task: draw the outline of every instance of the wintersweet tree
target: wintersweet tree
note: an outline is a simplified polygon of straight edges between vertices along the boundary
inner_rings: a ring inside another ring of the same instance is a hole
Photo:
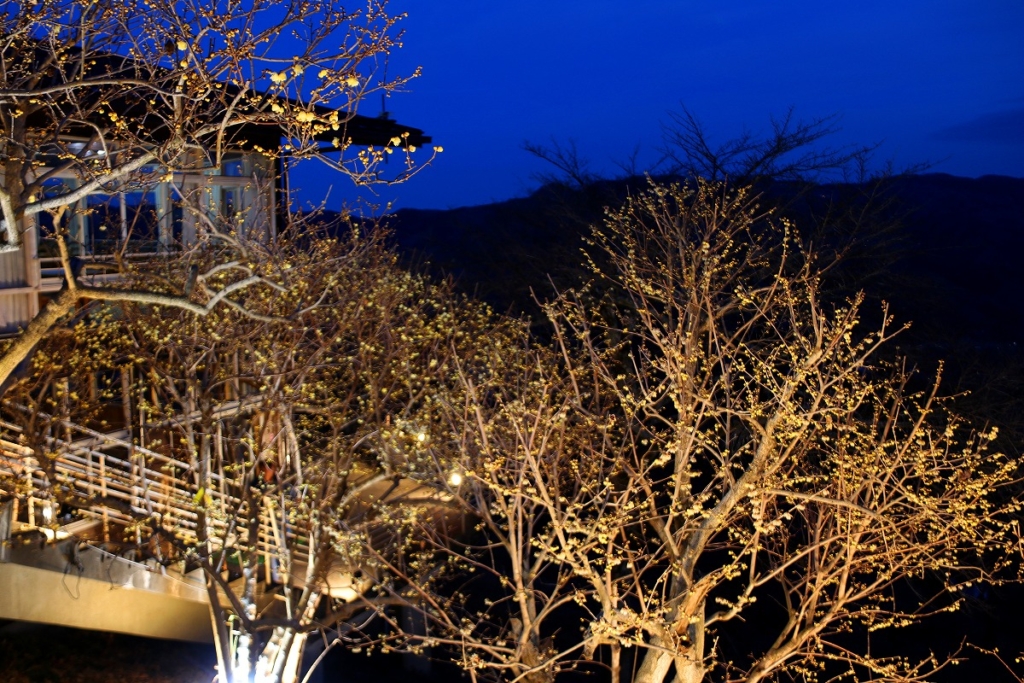
[[[450,350],[447,338],[454,326],[438,320],[441,291],[394,266],[394,258],[373,241],[345,250],[332,243],[308,245],[291,253],[279,276],[290,282],[287,290],[248,305],[268,312],[302,310],[288,326],[225,310],[214,321],[190,324],[178,314],[156,320],[143,312],[131,329],[140,370],[138,408],[157,421],[195,412],[203,417],[169,432],[162,448],[194,462],[197,522],[195,543],[178,549],[201,564],[206,574],[221,647],[221,669],[245,681],[250,671],[262,679],[297,680],[306,634],[327,622],[322,607],[336,597],[338,610],[368,587],[351,577],[374,575],[363,547],[373,541],[388,545],[382,509],[432,481],[433,469],[423,472],[402,448],[392,453],[380,439],[386,423],[426,426],[424,395]],[[260,600],[270,562],[275,563],[278,600],[268,606]],[[218,417],[216,408],[233,395],[248,406],[232,418]],[[161,538],[176,538],[169,521],[148,519],[145,525]],[[221,576],[232,560],[243,581],[240,591],[233,591]],[[367,504],[379,497],[380,508]]]
[[[4,418],[16,424],[44,470],[75,449],[70,439],[55,443],[50,437],[98,415],[115,400],[131,427],[130,470],[132,499],[102,495],[47,469],[48,490],[35,493],[72,509],[109,511],[127,549],[171,566],[199,568],[207,585],[222,681],[271,680],[298,681],[307,635],[395,602],[402,578],[390,568],[404,565],[417,530],[452,517],[447,492],[454,465],[451,453],[431,446],[441,431],[438,405],[461,391],[453,369],[479,367],[478,340],[502,334],[486,308],[455,297],[448,284],[436,284],[396,267],[396,256],[382,245],[380,234],[354,222],[347,238],[313,238],[309,228],[248,253],[259,274],[281,284],[281,289],[247,288],[237,294],[242,310],[222,306],[199,318],[182,309],[124,302],[114,318],[96,314],[46,340],[31,360],[32,370],[14,380],[3,405]],[[87,388],[93,375],[101,380],[98,393]]]
[[[811,676],[823,670],[879,680],[908,680],[925,677],[938,661],[872,653],[857,642],[866,633],[909,625],[931,612],[955,608],[966,585],[999,578],[1016,555],[1011,515],[1019,506],[1007,490],[1019,463],[985,449],[994,434],[979,432],[947,412],[936,394],[937,382],[917,387],[900,363],[887,363],[881,353],[894,335],[885,311],[872,329],[862,330],[860,300],[830,308],[820,304],[814,255],[799,252],[792,227],[760,216],[744,192],[729,193],[720,185],[700,184],[693,192],[677,187],[655,187],[611,214],[594,238],[611,265],[595,267],[619,295],[615,317],[602,319],[575,305],[565,309],[564,325],[581,334],[603,376],[619,398],[623,419],[622,479],[613,489],[637,503],[636,525],[629,525],[609,550],[622,561],[621,603],[605,605],[598,625],[612,643],[632,640],[644,649],[636,679],[694,681],[714,679],[757,681],[782,675]],[[748,647],[729,653],[726,636],[744,634],[743,619],[756,623],[757,638],[747,632]],[[925,576],[940,586],[931,594],[921,585],[906,591],[906,581]]]
[[[451,369],[457,385],[437,402],[438,434],[431,440],[429,454],[454,474],[448,478],[452,509],[471,522],[455,530],[434,524],[418,524],[414,535],[419,544],[402,564],[377,556],[400,581],[386,594],[391,602],[421,615],[411,625],[396,614],[381,614],[391,628],[382,635],[379,631],[364,634],[365,646],[421,653],[437,647],[458,653],[454,659],[476,679],[548,681],[559,671],[573,667],[584,644],[571,642],[565,650],[556,650],[551,635],[580,596],[573,567],[549,549],[555,529],[541,496],[549,496],[564,508],[586,507],[593,494],[593,483],[605,480],[604,462],[589,458],[590,441],[602,424],[601,416],[580,414],[580,395],[554,349],[530,339],[525,323],[506,321],[481,340],[476,363],[460,363]]]
[[[566,667],[608,667],[613,678],[646,683],[787,680],[925,681],[948,660],[937,654],[904,652],[885,641],[929,616],[956,609],[971,585],[1015,578],[1020,556],[1015,522],[1017,461],[987,449],[995,434],[957,420],[931,383],[914,376],[886,351],[897,332],[885,312],[864,324],[858,298],[840,306],[821,304],[815,258],[797,248],[792,226],[758,213],[751,197],[711,183],[694,188],[654,186],[609,213],[592,237],[593,296],[567,294],[550,308],[555,350],[534,355],[504,376],[464,376],[467,402],[456,409],[466,473],[460,500],[479,517],[478,537],[437,549],[496,577],[485,602],[468,586],[428,602],[432,628],[428,641],[455,646],[455,659],[479,678],[549,681]]]
[[[143,228],[131,225],[124,212],[124,196],[171,183],[169,202],[189,216],[195,233],[186,246],[231,247],[230,233],[241,227],[231,215],[225,226],[219,215],[243,210],[263,213],[262,225],[243,225],[249,233],[272,226],[276,199],[263,189],[272,183],[279,157],[316,158],[358,183],[402,181],[418,168],[413,162],[414,139],[393,124],[357,116],[359,101],[375,90],[391,91],[416,74],[382,80],[375,68],[399,42],[398,17],[386,13],[386,2],[370,2],[352,10],[333,0],[305,0],[291,3],[194,0],[116,1],[43,0],[33,3],[7,3],[0,14],[0,229],[4,234],[0,257],[14,259],[23,252],[27,270],[35,256],[36,223],[56,244],[67,287],[44,307],[0,359],[0,381],[4,380],[40,339],[83,300],[129,299],[182,308],[204,316],[209,312],[180,291],[156,294],[147,288],[99,287],[80,279],[69,226],[80,215],[104,210],[87,201],[96,195],[121,196],[122,220],[116,241],[121,254]],[[244,170],[266,199],[261,206],[214,207],[193,178],[220,172],[240,149],[263,160]],[[213,303],[229,300],[238,289],[260,283],[246,276],[235,278]],[[381,160],[394,151],[405,163],[391,165],[391,176],[381,173]],[[216,272],[200,271],[194,281],[202,288]],[[240,255],[226,250],[223,257],[228,264]],[[382,138],[370,146],[353,142]]]

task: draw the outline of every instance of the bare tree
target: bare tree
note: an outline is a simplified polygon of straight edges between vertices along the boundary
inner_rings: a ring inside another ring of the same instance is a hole
[[[680,112],[669,112],[669,121],[662,126],[662,163],[666,173],[714,181],[729,181],[738,186],[769,180],[814,182],[829,179],[850,180],[867,178],[866,165],[876,146],[819,146],[820,142],[838,132],[838,114],[807,120],[795,120],[792,108],[779,118],[771,117],[771,133],[762,137],[747,131],[718,145],[712,141],[706,128],[692,111],[684,107]]]
[[[538,173],[533,177],[543,185],[559,183],[568,184],[572,189],[581,190],[597,181],[599,177],[590,170],[590,162],[581,156],[575,140],[570,139],[564,145],[557,140],[553,138],[548,146],[526,141],[522,144],[522,148],[529,153],[555,167],[559,173]]]
[[[862,289],[887,289],[892,266],[906,253],[900,223],[906,212],[893,194],[891,181],[896,174],[890,164],[873,172],[868,164],[877,145],[837,145],[831,142],[840,131],[838,114],[804,121],[796,118],[792,109],[779,118],[771,117],[769,134],[743,131],[716,143],[705,125],[685,106],[662,123],[661,159],[642,172],[637,165],[638,149],[630,157],[616,164],[624,173],[617,177],[602,178],[594,173],[571,139],[566,145],[554,140],[548,145],[524,143],[524,149],[552,166],[556,171],[534,176],[545,185],[544,202],[551,221],[586,235],[590,225],[603,219],[605,207],[619,207],[630,192],[644,189],[646,176],[667,180],[727,182],[734,187],[757,186],[762,203],[797,222],[802,238],[821,258],[828,293],[846,297]],[[542,264],[550,274],[564,270],[565,259],[551,258]],[[919,172],[926,164],[902,170],[898,175]],[[575,283],[571,277],[558,283],[564,287]]]
[[[69,225],[77,213],[96,212],[85,200],[96,193],[122,197],[121,247],[130,233],[123,211],[125,194],[170,185],[170,202],[195,215],[193,245],[233,246],[229,236],[241,225],[209,219],[209,202],[195,180],[223,168],[240,149],[263,160],[246,170],[261,187],[262,207],[233,207],[264,213],[262,229],[273,223],[275,199],[268,183],[282,154],[297,159],[316,158],[359,183],[402,181],[418,168],[411,155],[418,140],[393,124],[356,116],[360,100],[374,90],[394,91],[415,74],[381,81],[374,70],[380,58],[397,45],[399,16],[388,15],[385,2],[372,2],[354,11],[332,0],[312,0],[285,5],[261,0],[253,3],[165,2],[80,2],[76,0],[47,0],[5,7],[0,22],[0,158],[4,178],[0,188],[0,225],[7,235],[0,254],[15,271],[20,258],[26,273],[36,267],[36,222],[48,222],[58,248],[67,287],[34,317],[0,361],[0,381],[5,380],[36,343],[82,300],[152,300],[146,289],[86,286],[79,277]],[[205,315],[209,309],[195,305],[183,292],[164,293],[159,303]],[[385,155],[396,151],[406,160],[390,178],[380,172]],[[257,281],[239,278],[219,294],[216,304]],[[353,141],[379,139],[376,145],[356,146]],[[208,284],[211,272],[200,272],[198,282]],[[241,255],[229,253],[228,263]]]

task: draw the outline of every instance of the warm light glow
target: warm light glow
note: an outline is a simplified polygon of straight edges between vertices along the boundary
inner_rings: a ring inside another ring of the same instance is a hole
[[[262,653],[258,658],[255,672],[251,683],[273,683],[276,679],[271,670],[272,664],[266,653]]]
[[[240,634],[237,642],[233,665],[233,680],[246,682],[250,682],[249,642],[250,638],[248,635]]]
[[[462,474],[458,472],[454,472],[449,476],[448,481],[449,485],[455,487],[459,486],[463,480]]]
[[[422,432],[422,431],[417,433],[416,437],[417,441],[421,443],[425,442],[427,437],[425,432]]]

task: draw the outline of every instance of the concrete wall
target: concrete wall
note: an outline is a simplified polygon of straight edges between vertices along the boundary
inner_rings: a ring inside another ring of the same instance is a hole
[[[10,619],[159,638],[197,642],[212,642],[211,618],[205,592],[201,585],[151,571],[145,566],[93,549],[69,557],[68,547],[59,545],[40,548],[12,547],[11,562],[0,563],[0,619]]]

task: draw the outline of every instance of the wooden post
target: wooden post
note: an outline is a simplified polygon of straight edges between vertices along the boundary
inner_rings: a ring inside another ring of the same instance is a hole
[[[134,442],[134,431],[132,421],[132,415],[130,399],[130,366],[123,366],[120,371],[120,379],[122,398],[122,408],[124,428],[128,435],[127,440],[128,444],[128,460],[132,478],[132,490],[131,507],[140,509],[138,491],[141,487],[144,491],[144,469],[137,464]]]
[[[102,516],[102,531],[104,543],[110,543],[109,524],[109,514],[106,502],[108,492],[107,488],[106,471],[106,456],[103,452],[99,452],[99,467],[100,487],[101,495],[104,501]]]
[[[27,218],[23,219],[24,230],[22,234],[22,252],[24,261],[25,284],[37,290],[27,294],[27,319],[31,320],[40,313],[39,291],[41,287],[41,266],[38,256],[38,219],[35,215]]]
[[[30,526],[35,526],[34,507],[34,495],[33,497],[34,488],[32,480],[32,474],[33,468],[31,464],[32,460],[29,460],[25,463],[28,465],[25,472],[26,484],[26,488],[28,492],[27,501],[27,521]]]
[[[0,563],[5,563],[10,561],[10,549],[12,528],[15,511],[16,498],[0,505]]]
[[[224,468],[225,456],[223,444],[223,420],[218,420],[216,434],[216,455],[219,480],[218,488],[221,496],[220,505],[222,515],[226,518],[228,514],[227,506],[228,506],[227,500],[228,494],[224,473]]]
[[[162,520],[164,528],[174,528],[174,497],[176,490],[173,486],[172,482],[174,475],[173,467],[170,472],[164,475],[164,488],[165,510],[162,516]]]

